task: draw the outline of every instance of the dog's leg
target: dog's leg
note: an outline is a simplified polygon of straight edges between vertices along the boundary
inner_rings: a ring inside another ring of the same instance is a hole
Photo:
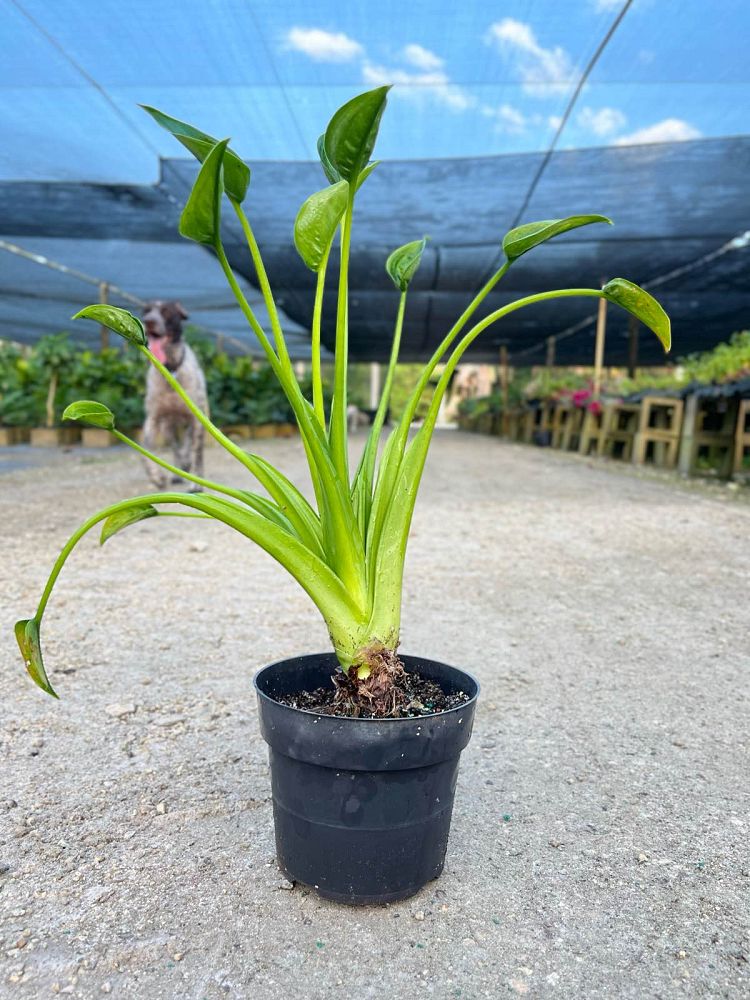
[[[156,447],[158,432],[157,422],[152,416],[148,416],[145,421],[143,429],[143,447],[149,451],[154,452]],[[147,475],[151,483],[158,489],[164,489],[167,484],[167,475],[157,465],[148,459],[144,458],[144,463]]]
[[[190,472],[190,454],[191,442],[190,427],[178,427],[172,422],[169,429],[170,437],[170,443],[173,450],[174,464],[182,470]],[[176,484],[186,482],[183,478],[177,475],[173,475],[172,482]]]
[[[192,421],[189,430],[191,450],[189,467],[193,474],[199,477],[203,477],[203,453],[205,437],[205,430],[203,426],[196,421]],[[203,488],[196,484],[191,484],[189,488],[190,492],[201,492]]]

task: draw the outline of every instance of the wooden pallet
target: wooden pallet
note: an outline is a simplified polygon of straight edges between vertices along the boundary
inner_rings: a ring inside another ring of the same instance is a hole
[[[517,408],[511,408],[500,413],[498,420],[496,432],[498,436],[511,440],[517,440],[520,432],[520,428],[522,417],[522,411]]]
[[[598,444],[598,454],[613,459],[625,461],[632,461],[635,437],[639,426],[641,408],[640,404],[617,402],[605,403],[602,425],[602,432]]]
[[[544,403],[537,407],[530,407],[525,410],[522,425],[522,440],[526,443],[530,444],[534,442],[536,435],[549,431],[550,411],[549,404]]]
[[[738,413],[735,433],[733,459],[732,474],[734,478],[747,478],[750,474],[750,399],[740,399],[738,406]]]
[[[560,448],[565,451],[578,451],[580,444],[581,434],[585,418],[586,411],[582,408],[571,405],[570,411],[564,424],[560,444]]]
[[[738,424],[739,398],[724,397],[714,398],[692,394],[686,402],[678,460],[678,470],[684,475],[712,474],[729,479],[733,473],[735,461],[735,434]]]
[[[562,449],[566,430],[574,410],[572,403],[565,401],[558,401],[551,410],[550,419],[550,443],[553,448]]]
[[[666,397],[645,396],[640,405],[640,420],[633,446],[633,464],[653,464],[662,468],[674,468],[677,462],[684,407],[683,400]]]
[[[586,409],[581,430],[578,450],[580,455],[588,456],[594,454],[599,454],[600,443],[603,439],[603,428],[604,410],[594,411]]]

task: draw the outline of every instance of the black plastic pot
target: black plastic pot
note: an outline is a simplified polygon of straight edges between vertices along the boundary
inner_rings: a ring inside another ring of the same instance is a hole
[[[261,732],[269,748],[278,865],[290,880],[310,885],[324,897],[351,904],[385,903],[408,897],[442,873],[449,831],[460,754],[470,739],[479,685],[471,675],[435,661],[403,655],[404,667],[438,682],[446,693],[464,691],[470,700],[451,710],[414,719],[356,719],[321,715],[279,704],[277,697],[330,684],[337,663],[333,654],[317,654],[280,661],[261,670],[255,677]]]

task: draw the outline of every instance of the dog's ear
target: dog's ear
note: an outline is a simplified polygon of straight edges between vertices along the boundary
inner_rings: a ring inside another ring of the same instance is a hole
[[[182,335],[182,322],[188,315],[179,302],[173,301],[164,304],[161,310],[167,330],[174,341],[179,340]]]
[[[187,320],[189,317],[189,315],[185,309],[179,301],[173,303],[178,314],[182,320]]]

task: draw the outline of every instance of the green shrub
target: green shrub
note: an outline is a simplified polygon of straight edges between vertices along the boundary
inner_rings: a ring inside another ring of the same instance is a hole
[[[733,334],[728,342],[721,343],[710,351],[690,355],[683,361],[686,381],[697,381],[705,383],[724,382],[750,376],[750,331],[741,331]]]

